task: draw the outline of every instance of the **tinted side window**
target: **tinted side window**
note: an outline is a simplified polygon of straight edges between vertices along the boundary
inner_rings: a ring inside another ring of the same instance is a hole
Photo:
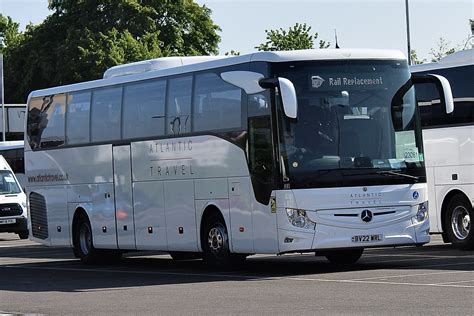
[[[169,91],[167,101],[167,121],[166,134],[179,134],[191,132],[191,102],[192,80],[192,76],[188,76],[186,77],[180,77],[169,80]]]
[[[249,95],[248,110],[248,129],[249,133],[248,152],[248,159],[249,169],[256,199],[261,203],[267,205],[272,191],[274,188],[275,173],[274,162],[272,131],[271,125],[270,96],[269,92],[266,91],[258,94]]]
[[[417,84],[416,87],[416,96],[418,104],[420,107],[421,119],[423,127],[437,127],[459,125],[474,124],[474,102],[469,100],[474,96],[471,90],[471,97],[467,97],[468,94],[465,83],[461,83],[461,81],[473,81],[467,76],[462,79],[452,75],[452,71],[445,71],[435,70],[429,73],[437,73],[446,77],[450,82],[455,103],[454,111],[450,114],[446,114],[444,104],[440,104],[440,95],[435,85],[431,83]]]
[[[68,95],[67,113],[66,120],[66,128],[67,144],[79,144],[88,143],[90,140],[90,133],[89,122],[90,112],[91,92],[81,92],[79,93],[72,93]]]
[[[65,125],[65,116],[66,98],[65,94],[58,94],[49,96],[34,98],[30,101],[28,113],[27,133],[28,135],[30,144],[32,149],[41,148],[46,148],[62,146],[64,143],[65,137],[65,133],[64,129]]]
[[[0,153],[5,159],[12,169],[14,173],[24,173],[24,150],[22,149],[7,149],[9,150],[0,151]]]
[[[24,149],[17,149],[15,150],[16,158],[13,167],[14,172],[23,173],[25,172],[24,167]]]
[[[441,69],[435,69],[426,73],[433,73],[441,75],[445,77],[450,82],[454,99],[455,98],[460,98],[473,97],[474,85],[473,72],[474,74],[474,65],[470,65],[466,66]]]
[[[248,108],[248,116],[251,117],[262,116],[271,114],[270,108],[269,93],[266,91],[260,93],[249,95]]]
[[[424,106],[420,106],[420,111],[421,115],[422,125],[424,127],[439,126],[437,127],[459,125],[474,124],[474,102],[455,102],[455,108],[453,114],[446,114],[444,106],[439,103],[431,105]]]
[[[242,126],[242,99],[243,91],[239,88],[224,81],[216,74],[212,73],[196,75],[193,115],[194,124],[193,127],[194,131],[199,131],[225,129],[238,128]]]
[[[122,88],[120,87],[104,89],[93,91],[93,98],[91,125],[91,131],[92,141],[95,142],[108,141],[120,139],[121,108]]]
[[[165,105],[166,81],[157,81],[142,83],[126,86],[124,91],[123,138],[134,138],[164,135],[165,119]]]

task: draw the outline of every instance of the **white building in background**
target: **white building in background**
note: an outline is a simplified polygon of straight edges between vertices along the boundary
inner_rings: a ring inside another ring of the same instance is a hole
[[[5,104],[6,126],[6,141],[17,140],[23,140],[26,108],[26,104]],[[3,111],[0,110],[0,140],[2,139],[1,134],[3,130]]]

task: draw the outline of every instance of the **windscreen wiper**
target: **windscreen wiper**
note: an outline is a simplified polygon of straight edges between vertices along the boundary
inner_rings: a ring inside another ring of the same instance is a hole
[[[409,178],[415,180],[415,182],[417,182],[419,181],[419,177],[417,176],[410,175],[399,172],[399,170],[395,171],[391,170],[385,170],[381,171],[378,171],[377,174],[384,175],[388,175],[399,176]]]

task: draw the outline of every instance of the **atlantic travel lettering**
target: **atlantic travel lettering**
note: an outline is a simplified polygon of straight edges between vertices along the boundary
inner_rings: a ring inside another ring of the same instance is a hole
[[[162,142],[158,142],[149,145],[149,153],[158,153],[175,152],[192,151],[192,145],[193,145],[191,140],[187,141],[180,141]]]

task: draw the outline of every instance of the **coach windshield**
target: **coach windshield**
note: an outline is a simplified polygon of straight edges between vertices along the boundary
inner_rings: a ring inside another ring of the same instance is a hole
[[[280,103],[278,108],[280,153],[282,161],[283,182],[289,182],[292,188],[374,185],[425,182],[424,160],[418,109],[415,104],[414,89],[411,85],[409,70],[405,61],[371,61],[346,61],[296,62],[274,65],[274,76],[290,79],[295,87],[298,100],[298,116],[295,120],[285,116]]]

